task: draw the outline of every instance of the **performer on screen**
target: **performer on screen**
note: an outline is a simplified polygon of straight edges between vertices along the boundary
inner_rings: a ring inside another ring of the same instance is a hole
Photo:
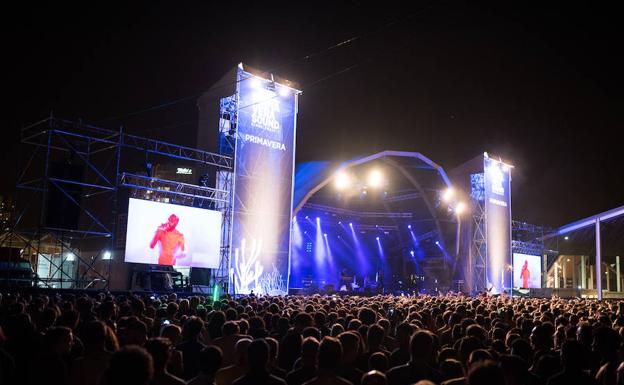
[[[522,288],[528,288],[529,284],[530,275],[530,271],[528,268],[528,260],[525,260],[525,261],[520,274],[520,278],[522,279]]]
[[[168,219],[168,222],[160,225],[157,229],[155,234],[150,244],[150,248],[153,249],[157,243],[160,243],[160,251],[158,261],[158,265],[175,265],[177,257],[182,257],[185,249],[185,244],[184,235],[175,228],[179,222],[179,218],[175,214],[171,214]]]

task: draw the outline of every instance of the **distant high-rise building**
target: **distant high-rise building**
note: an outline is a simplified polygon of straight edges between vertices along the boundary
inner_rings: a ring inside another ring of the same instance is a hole
[[[12,202],[8,197],[0,195],[0,232],[8,231],[10,228],[11,220],[11,216],[14,206]]]

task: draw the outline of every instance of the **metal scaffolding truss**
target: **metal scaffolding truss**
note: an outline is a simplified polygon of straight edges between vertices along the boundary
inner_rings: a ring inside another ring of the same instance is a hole
[[[411,219],[413,216],[411,212],[375,212],[357,211],[346,209],[339,208],[331,206],[324,205],[311,203],[306,203],[304,207],[308,209],[323,211],[329,213],[348,216],[363,218],[404,218]]]
[[[473,233],[471,249],[472,263],[472,287],[473,291],[481,291],[487,288],[486,265],[487,267],[487,243],[486,230],[485,201],[473,200],[472,216],[474,229]]]
[[[150,154],[166,159],[177,159],[213,167],[219,172],[232,172],[233,161],[231,157],[124,133],[122,128],[116,131],[101,128],[82,123],[50,117],[22,129],[20,139],[27,157],[16,184],[16,218],[9,233],[0,237],[0,247],[11,247],[7,243],[19,240],[23,256],[32,261],[37,271],[40,259],[48,262],[50,269],[46,277],[40,277],[39,285],[67,288],[108,288],[110,277],[110,267],[116,245],[118,214],[118,194],[120,188],[127,187],[136,197],[153,200],[160,196],[167,196],[172,204],[194,205],[199,201],[210,202],[212,208],[230,200],[230,191],[133,174],[132,170],[122,171],[124,160],[122,153],[134,153],[139,158]],[[78,213],[76,220],[69,224],[63,220],[51,224],[48,216],[55,203],[51,196],[51,191],[67,205],[67,212],[60,212],[60,217],[68,217],[71,210]]]
[[[154,197],[150,199],[156,199],[162,197],[170,197],[174,199],[178,198],[177,204],[180,198],[188,205],[192,205],[195,200],[204,200],[216,202],[228,202],[230,192],[225,190],[195,185],[139,175],[124,172],[120,176],[120,184],[125,187],[131,188],[138,192],[139,198],[142,194],[146,200],[148,196]]]

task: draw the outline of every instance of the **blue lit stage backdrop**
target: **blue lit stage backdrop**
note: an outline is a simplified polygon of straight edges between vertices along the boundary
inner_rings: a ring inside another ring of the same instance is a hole
[[[295,146],[298,91],[279,83],[253,75],[239,66],[237,74],[238,102],[238,122],[236,143],[232,237],[232,250],[230,264],[230,276],[237,294],[259,293],[274,294],[286,294],[288,289],[289,259]]]
[[[484,179],[487,252],[486,274],[487,282],[487,288],[494,294],[499,294],[504,290],[511,291],[513,268],[511,258],[511,214],[510,167],[494,159],[484,156]]]

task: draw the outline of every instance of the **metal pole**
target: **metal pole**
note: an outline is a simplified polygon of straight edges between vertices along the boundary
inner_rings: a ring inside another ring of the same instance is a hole
[[[602,265],[601,258],[601,245],[600,224],[600,220],[598,217],[595,222],[595,227],[596,249],[596,274],[595,285],[597,293],[597,299],[601,301],[603,296],[602,293],[602,286],[601,263]]]
[[[581,288],[583,289],[587,289],[588,287],[587,283],[586,264],[586,257],[585,255],[581,255]]]
[[[616,286],[617,292],[621,292],[621,281],[620,262],[620,257],[618,256],[616,256]]]

